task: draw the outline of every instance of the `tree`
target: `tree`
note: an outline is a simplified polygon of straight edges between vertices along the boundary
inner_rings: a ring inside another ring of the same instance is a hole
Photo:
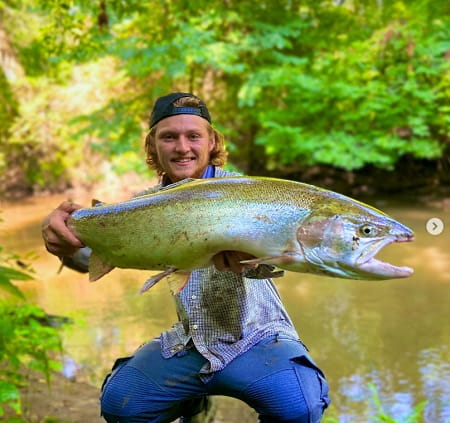
[[[172,90],[192,91],[207,100],[217,124],[228,136],[232,161],[244,170],[262,173],[262,169],[280,174],[316,164],[323,164],[349,170],[358,169],[368,165],[390,169],[404,156],[434,159],[448,155],[449,113],[449,32],[447,2],[438,0],[382,2],[373,0],[336,2],[331,0],[263,2],[252,0],[217,0],[192,2],[167,0],[145,2],[113,0],[94,3],[83,0],[54,0],[47,2],[28,0],[30,14],[41,13],[45,22],[36,40],[43,40],[38,50],[47,55],[46,74],[54,75],[61,82],[67,81],[68,67],[97,62],[112,56],[127,80],[126,89],[111,98],[109,103],[80,116],[70,136],[79,141],[95,133],[95,149],[113,158],[134,151],[140,146],[151,105],[156,97]]]

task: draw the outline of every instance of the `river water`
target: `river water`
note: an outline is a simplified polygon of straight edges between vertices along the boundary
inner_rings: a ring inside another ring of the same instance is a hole
[[[346,280],[290,273],[275,282],[304,343],[308,346],[313,357],[323,369],[327,377],[333,402],[326,414],[341,423],[366,423],[374,420],[379,411],[372,396],[371,386],[375,386],[385,413],[404,423],[419,403],[426,401],[423,423],[446,423],[450,420],[450,216],[444,206],[414,205],[412,200],[407,206],[372,202],[414,230],[416,237],[415,242],[389,245],[379,256],[397,265],[408,265],[416,270],[409,279],[372,282]],[[176,317],[170,293],[165,283],[160,283],[142,297],[136,293],[151,272],[117,269],[95,283],[89,283],[87,276],[65,268],[58,274],[59,260],[47,253],[43,247],[40,235],[40,220],[62,200],[61,196],[32,198],[15,204],[1,202],[0,244],[9,252],[37,255],[33,263],[37,280],[18,284],[22,290],[48,313],[73,317],[74,323],[64,334],[65,362],[64,372],[68,375],[99,385],[115,358],[129,354],[145,341],[156,336],[175,321]],[[425,223],[431,217],[440,217],[446,225],[446,230],[436,237],[426,232]]]

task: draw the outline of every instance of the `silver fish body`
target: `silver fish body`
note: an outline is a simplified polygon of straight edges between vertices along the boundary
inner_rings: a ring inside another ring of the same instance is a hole
[[[95,280],[114,267],[185,272],[211,265],[212,256],[222,251],[233,250],[249,253],[257,258],[249,262],[273,264],[280,268],[296,272],[306,272],[344,278],[374,280],[406,277],[412,275],[412,268],[395,266],[375,259],[375,254],[383,247],[393,242],[411,241],[414,237],[411,230],[379,210],[340,194],[303,183],[264,177],[225,177],[220,178],[192,180],[175,184],[158,192],[119,203],[102,205],[75,211],[68,220],[68,225],[81,241],[92,249],[96,264],[92,264],[90,279]]]

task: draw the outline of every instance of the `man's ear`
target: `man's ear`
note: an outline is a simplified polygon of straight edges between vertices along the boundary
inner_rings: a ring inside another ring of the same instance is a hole
[[[210,136],[209,147],[209,152],[212,152],[216,144],[216,138],[214,134],[211,138]]]

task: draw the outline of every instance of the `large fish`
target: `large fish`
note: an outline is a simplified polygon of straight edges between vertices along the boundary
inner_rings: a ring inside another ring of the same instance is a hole
[[[340,194],[303,183],[264,177],[226,177],[222,178],[186,180],[167,187],[155,193],[135,198],[128,201],[76,210],[69,219],[68,225],[81,241],[92,249],[89,266],[90,281],[98,279],[115,267],[155,270],[163,271],[147,281],[141,291],[146,290],[164,277],[174,273],[188,274],[191,270],[211,265],[213,256],[219,252],[232,250],[246,252],[256,258],[246,262],[272,265],[291,271],[325,275],[343,278],[373,280],[409,277],[413,272],[412,268],[395,266],[375,259],[377,252],[388,244],[413,240],[413,232],[407,227],[374,208]]]

